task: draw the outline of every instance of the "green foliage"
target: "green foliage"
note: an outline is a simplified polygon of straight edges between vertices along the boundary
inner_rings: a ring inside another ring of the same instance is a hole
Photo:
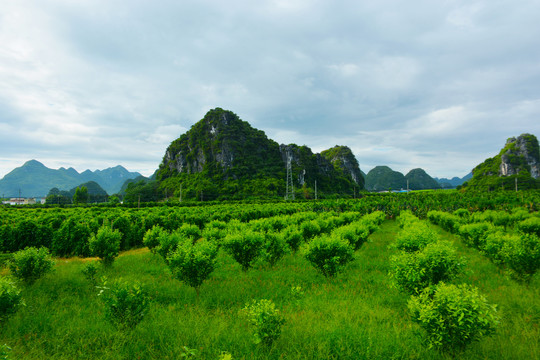
[[[4,323],[10,316],[17,312],[20,306],[24,305],[20,289],[8,278],[2,276],[0,279],[0,324]]]
[[[12,257],[7,263],[7,265],[12,275],[25,283],[25,284],[30,285],[43,276],[52,271],[55,264],[50,255],[48,249],[43,247],[39,248],[31,247],[26,248],[26,249],[15,252]]]
[[[469,246],[476,248],[483,248],[487,234],[490,232],[495,231],[495,227],[491,223],[487,222],[481,222],[477,223],[474,223],[462,225],[459,228],[459,233],[462,237],[463,241]]]
[[[412,224],[407,225],[397,235],[392,247],[407,252],[415,252],[421,250],[431,243],[437,242],[439,238],[438,234],[427,224],[421,221],[417,221]]]
[[[540,217],[536,216],[537,217],[531,217],[523,220],[516,224],[516,228],[520,231],[525,233],[534,234],[540,237]]]
[[[155,225],[145,233],[143,240],[144,245],[148,247],[151,252],[155,254],[157,253],[157,250],[160,244],[160,237],[166,234],[166,230],[164,230],[161,226],[157,225]]]
[[[319,271],[326,277],[332,277],[341,271],[345,265],[354,260],[354,250],[352,246],[347,240],[333,236],[320,236],[305,245],[303,253],[304,257]]]
[[[285,238],[282,234],[273,232],[269,232],[264,234],[265,241],[263,247],[262,253],[262,257],[273,267],[280,259],[290,251],[289,246]]]
[[[81,187],[77,187],[73,196],[73,200],[74,204],[85,204],[88,202],[89,196],[87,187],[83,186]]]
[[[178,245],[185,240],[178,232],[169,233],[163,232],[158,238],[159,242],[159,246],[156,247],[156,253],[162,257],[167,264],[168,262],[168,257],[171,252],[175,250]]]
[[[409,308],[413,321],[417,322],[426,333],[426,340],[428,347],[450,352],[457,350],[461,350],[471,343],[492,334],[498,326],[499,318],[495,306],[488,303],[484,296],[478,293],[477,289],[469,285],[455,285],[442,283],[433,288],[428,288],[416,296],[412,296],[408,303]]]
[[[459,258],[455,250],[450,243],[440,241],[436,243],[431,243],[427,245],[420,251],[413,253],[408,253],[404,252],[392,256],[390,260],[391,266],[391,270],[390,274],[394,281],[395,286],[406,293],[417,294],[430,285],[434,285],[442,281],[450,281],[456,278],[461,272],[463,264],[463,260]]]
[[[150,302],[150,298],[144,289],[139,284],[126,281],[118,280],[109,285],[105,279],[98,294],[101,298],[105,306],[105,318],[122,330],[131,329],[141,322],[147,313]]]
[[[248,230],[242,233],[237,233],[229,234],[224,240],[223,247],[233,258],[237,262],[241,265],[243,271],[247,271],[251,267],[253,262],[261,255],[261,252],[265,243],[265,238],[264,234],[259,233]]]
[[[104,266],[108,267],[112,265],[115,259],[119,254],[122,234],[119,230],[114,230],[110,227],[105,225],[105,226],[100,227],[96,234],[92,235],[89,241],[89,248],[92,254],[100,258],[100,260]]]
[[[289,246],[292,250],[294,252],[298,251],[299,248],[304,239],[304,238],[301,231],[299,230],[297,226],[291,225],[284,229],[281,234]]]
[[[169,253],[167,258],[169,267],[174,277],[179,280],[196,289],[197,297],[199,294],[199,289],[202,284],[210,275],[214,271],[216,264],[216,258],[218,251],[217,246],[212,242],[203,240],[193,243],[187,240],[179,243],[175,250]]]
[[[99,271],[98,265],[97,267],[93,262],[86,264],[81,271],[84,277],[94,286],[97,284],[97,275]]]
[[[521,234],[520,236],[506,237],[501,252],[503,260],[510,270],[512,275],[519,281],[529,282],[532,277],[540,267],[540,239],[538,236],[531,234]]]
[[[242,310],[242,312],[246,317],[251,325],[255,327],[254,336],[254,342],[257,344],[261,343],[267,346],[269,346],[277,340],[281,334],[283,324],[285,323],[285,320],[271,300],[263,299],[259,300],[254,300],[246,305]]]
[[[177,231],[183,238],[187,238],[192,240],[193,242],[201,238],[201,232],[198,226],[190,224],[184,223],[186,224],[182,224],[182,225]]]
[[[88,242],[92,232],[89,224],[75,219],[76,218],[70,218],[63,222],[59,229],[55,233],[52,241],[51,248],[52,253],[58,256],[89,256],[90,254],[89,243]]]

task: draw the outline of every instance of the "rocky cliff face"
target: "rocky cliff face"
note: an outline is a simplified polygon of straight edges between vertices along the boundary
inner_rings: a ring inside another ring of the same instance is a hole
[[[504,149],[501,153],[501,162],[499,168],[499,176],[505,176],[516,175],[525,170],[529,171],[532,177],[536,179],[540,179],[540,155],[538,141],[534,135],[527,134],[523,134],[516,138],[514,137],[508,139]]]
[[[321,152],[321,155],[331,163],[336,169],[340,170],[346,176],[350,176],[353,181],[357,184],[363,187],[364,185],[364,177],[363,177],[357,160],[353,154],[350,148],[346,146],[340,146],[336,145],[336,146],[330,149]]]

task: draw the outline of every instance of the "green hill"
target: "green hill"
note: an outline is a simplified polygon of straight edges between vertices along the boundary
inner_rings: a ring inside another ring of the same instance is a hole
[[[292,144],[282,145],[268,138],[264,132],[254,128],[231,111],[216,108],[208,112],[203,119],[192,126],[190,130],[172,142],[166,151],[158,170],[156,176],[162,190],[171,196],[195,199],[212,200],[217,199],[259,197],[282,197],[285,193],[287,161],[291,161],[293,183],[298,196],[310,197],[314,195],[315,181],[319,195],[344,194],[351,194],[358,189],[363,189],[363,180],[356,160],[348,147],[336,147],[320,154],[314,154],[309,147]]]
[[[405,176],[401,173],[393,170],[387,166],[377,166],[369,171],[366,177],[365,185],[367,190],[372,191],[381,191],[396,190],[405,189],[407,186],[407,182]]]
[[[442,189],[439,183],[425,172],[422,168],[415,168],[405,175],[406,180],[408,180],[408,188],[411,190],[416,190],[437,189]]]
[[[473,178],[462,186],[468,190],[491,191],[501,189],[511,190],[516,188],[521,189],[540,189],[540,153],[538,140],[534,135],[528,134],[523,134],[516,138],[514,137],[508,139],[505,145],[498,155],[487,159],[473,169]]]

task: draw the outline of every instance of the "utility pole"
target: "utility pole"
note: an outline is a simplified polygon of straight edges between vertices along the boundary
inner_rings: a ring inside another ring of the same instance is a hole
[[[138,209],[140,209],[140,193],[138,196]]]
[[[517,177],[515,179],[515,191],[518,192],[518,190]]]
[[[317,180],[315,180],[315,200],[317,200]]]
[[[180,193],[179,202],[182,202],[182,184],[180,184]]]

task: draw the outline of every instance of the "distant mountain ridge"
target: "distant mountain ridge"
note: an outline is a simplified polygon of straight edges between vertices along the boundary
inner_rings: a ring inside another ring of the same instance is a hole
[[[422,168],[411,169],[406,175],[394,170],[387,166],[377,166],[369,171],[365,178],[365,186],[368,191],[382,191],[407,189],[412,190],[440,189],[441,187],[437,181],[426,173]]]
[[[67,191],[84,183],[93,181],[97,183],[109,194],[113,194],[119,192],[123,184],[126,180],[142,176],[137,172],[131,172],[119,165],[108,169],[92,171],[86,170],[81,173],[72,168],[67,169],[63,167],[56,170],[47,167],[37,160],[30,160],[20,167],[16,168],[4,176],[0,181],[0,194],[6,197],[15,197],[19,196],[19,190],[22,197],[45,197],[52,188],[56,188]]]

